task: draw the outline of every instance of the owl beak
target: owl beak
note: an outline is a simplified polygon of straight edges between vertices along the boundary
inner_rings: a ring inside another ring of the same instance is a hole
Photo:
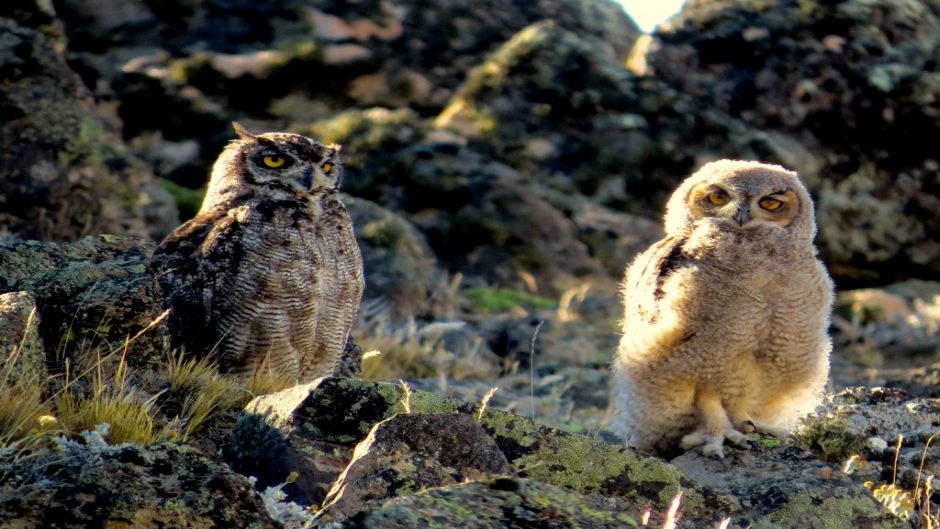
[[[741,227],[751,219],[750,213],[750,209],[748,204],[741,204],[733,216],[733,218]]]
[[[312,169],[308,167],[304,172],[301,179],[301,183],[304,188],[308,190],[312,189],[315,178],[314,179],[314,174]]]

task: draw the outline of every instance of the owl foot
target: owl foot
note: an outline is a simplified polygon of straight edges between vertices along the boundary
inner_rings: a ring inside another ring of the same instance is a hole
[[[782,440],[792,438],[793,434],[785,429],[757,420],[747,418],[740,421],[735,421],[735,428],[740,431],[746,434],[754,432],[774,437]]]
[[[725,429],[717,434],[713,434],[709,432],[704,428],[700,428],[686,435],[681,439],[680,443],[683,449],[687,450],[695,447],[702,446],[702,451],[705,456],[720,459],[724,459],[723,447],[725,439],[739,447],[745,449],[750,449],[751,445],[745,434],[729,426]]]

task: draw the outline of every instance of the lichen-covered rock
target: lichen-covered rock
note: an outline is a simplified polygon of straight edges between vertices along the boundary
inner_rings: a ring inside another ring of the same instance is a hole
[[[5,80],[0,87],[0,110],[4,125],[0,130],[0,219],[7,232],[22,238],[72,240],[86,234],[105,233],[160,236],[179,222],[174,208],[150,207],[165,201],[160,195],[148,196],[152,176],[148,169],[132,155],[103,119],[97,115],[93,99],[86,87],[44,36],[9,19],[0,19],[0,76]]]
[[[45,450],[13,462],[0,462],[0,517],[5,527],[132,527],[144,529],[171,528],[207,529],[221,526],[258,529],[274,529],[282,527],[269,516],[261,499],[244,476],[236,474],[223,464],[184,445],[169,443],[142,446],[126,445],[82,444],[61,440],[59,450]]]
[[[577,495],[566,489],[533,480],[501,478],[494,480],[436,488],[414,495],[393,499],[380,508],[360,514],[343,525],[350,529],[401,529],[417,527],[439,529],[458,527],[468,529],[487,529],[495,527],[535,527],[549,529],[580,527],[598,529],[641,528],[639,513],[628,513],[615,498],[594,498]],[[662,516],[655,515],[650,518],[654,525],[660,522]],[[665,511],[666,505],[655,505]]]
[[[437,267],[435,258],[421,233],[403,217],[370,201],[346,196],[344,201],[354,225],[355,233],[363,258],[363,265],[368,278],[363,300],[377,300],[387,302],[393,317],[399,319],[414,316],[423,316],[433,312],[433,296],[441,293],[445,285],[445,273]]]
[[[170,2],[157,8],[143,1],[124,2],[119,8],[110,1],[67,0],[55,3],[68,35],[70,60],[83,74],[98,99],[115,107],[115,117],[125,123],[124,134],[129,139],[159,131],[167,142],[184,142],[195,137],[201,138],[199,157],[173,171],[172,180],[195,189],[205,180],[206,169],[226,140],[230,119],[285,117],[290,123],[321,118],[339,108],[355,106],[410,106],[429,114],[440,111],[470,68],[479,63],[483,56],[524,26],[547,18],[580,35],[619,61],[625,57],[639,31],[618,5],[606,0],[540,0],[532,2],[452,0],[430,3],[413,0],[371,0],[364,2],[283,0],[260,3],[249,1]]]
[[[46,370],[46,354],[39,332],[40,318],[37,312],[35,299],[27,292],[20,291],[0,294],[0,367],[0,387],[22,384],[36,384],[44,381]]]
[[[52,43],[54,49],[58,52],[64,51],[66,45],[63,25],[56,12],[51,2],[40,0],[10,0],[0,5],[0,17],[14,20],[21,26],[39,31]]]
[[[655,78],[636,76],[576,34],[551,23],[539,23],[522,30],[474,69],[435,122],[437,126],[466,135],[480,152],[491,152],[501,161],[565,193],[586,195],[615,209],[657,215],[673,185],[703,162],[723,154],[746,155],[747,148],[737,146],[728,138],[735,120],[709,111],[699,99],[679,93]]]
[[[129,339],[127,363],[140,367],[161,365],[166,359],[166,328],[161,322],[161,291],[149,267],[149,261],[155,246],[153,242],[142,238],[104,235],[86,237],[71,243],[28,241],[0,245],[0,292],[27,291],[34,297],[41,320],[39,331],[46,348],[46,358],[52,368],[59,369],[66,358],[83,369],[102,359],[116,361]]]
[[[640,513],[648,503],[666,505],[681,488],[686,498],[685,517],[689,520],[712,520],[713,512],[732,511],[733,503],[707,488],[697,487],[672,467],[656,459],[639,457],[630,450],[591,438],[572,434],[540,425],[513,413],[487,408],[478,422],[494,441],[518,476],[564,487],[581,494],[595,494],[620,497],[631,512]],[[335,460],[336,452],[318,453],[324,447],[347,447],[349,461],[354,446],[364,439],[375,424],[404,411],[405,398],[411,412],[431,412],[479,414],[480,404],[445,398],[421,391],[412,391],[407,397],[402,386],[364,381],[328,378],[276,394],[256,398],[247,407],[248,411],[262,416],[267,423],[283,431],[287,443],[285,454],[269,464],[287,466],[305,476],[318,476],[322,483],[331,483],[339,473],[323,472],[325,461]],[[310,495],[310,489],[300,493]]]
[[[921,483],[927,476],[940,474],[940,450],[931,443],[925,453],[925,446],[940,424],[940,401],[932,398],[914,398],[900,390],[889,388],[868,388],[856,387],[844,390],[828,397],[819,415],[809,418],[799,438],[800,443],[827,460],[839,465],[844,463],[852,456],[858,456],[853,474],[859,482],[870,480],[876,485],[894,483],[911,492],[918,481],[918,471],[922,465]],[[902,439],[901,447],[897,447],[899,435]]]
[[[841,472],[840,462],[827,464],[818,460],[808,451],[773,438],[759,437],[749,451],[733,450],[723,462],[704,456],[698,451],[690,451],[671,461],[685,476],[699,484],[719,490],[733,498],[740,506],[740,511],[731,515],[734,526],[762,529],[795,528],[820,529],[874,529],[901,528],[902,524],[883,511],[873,499],[870,492]]]
[[[511,474],[512,470],[496,443],[470,415],[449,413],[411,413],[396,415],[375,425],[366,438],[357,445],[351,460],[341,476],[337,479],[317,516],[321,523],[328,521],[342,521],[355,514],[381,505],[386,499],[415,493],[427,489]]]
[[[935,242],[940,231],[940,192],[936,178],[939,168],[935,146],[929,140],[940,129],[940,66],[936,60],[940,44],[940,9],[935,1],[917,1],[884,3],[853,0],[766,3],[751,0],[689,1],[680,14],[658,29],[646,58],[655,76],[681,91],[707,98],[710,106],[740,118],[753,127],[791,133],[823,162],[814,174],[801,174],[816,195],[822,252],[837,278],[858,283],[895,280],[909,275],[940,275],[940,246]]]

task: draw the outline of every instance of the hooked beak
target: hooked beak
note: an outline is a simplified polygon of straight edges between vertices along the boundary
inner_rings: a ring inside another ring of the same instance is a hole
[[[745,204],[741,204],[733,216],[733,219],[741,226],[742,226],[751,219],[749,204]]]
[[[310,190],[312,189],[314,180],[314,174],[312,168],[307,167],[304,172],[301,179],[301,183],[305,189]]]

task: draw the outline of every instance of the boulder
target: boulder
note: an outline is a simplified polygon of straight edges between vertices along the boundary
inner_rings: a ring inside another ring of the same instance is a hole
[[[149,261],[155,247],[153,242],[138,237],[102,235],[86,237],[71,243],[29,241],[0,244],[0,292],[27,292],[34,297],[40,318],[39,333],[45,346],[46,361],[53,371],[62,370],[64,359],[69,359],[76,368],[85,369],[101,361],[117,361],[127,345],[126,361],[138,367],[152,367],[162,364],[166,358],[166,329],[162,317],[162,295],[158,284],[149,267]]]
[[[715,511],[728,511],[734,507],[728,499],[688,481],[669,465],[652,458],[641,458],[624,448],[539,425],[512,413],[486,408],[478,424],[492,438],[517,476],[567,488],[579,494],[619,497],[627,512],[640,513],[646,504],[667,505],[681,488],[684,492],[688,507],[686,518],[690,520],[711,520]],[[366,438],[375,424],[403,412],[406,398],[410,412],[463,413],[477,419],[481,404],[444,398],[421,391],[405,392],[401,386],[363,381],[329,378],[283,392],[257,398],[248,405],[247,411],[262,417],[265,423],[281,431],[286,442],[281,456],[267,460],[261,466],[272,465],[299,471],[296,498],[304,503],[318,503],[314,491],[324,491],[344,469],[333,466],[334,472],[323,472],[337,458],[338,448],[345,449],[346,463],[352,459],[353,448]],[[235,445],[244,446],[250,441],[234,437]],[[310,483],[314,475],[320,483]],[[441,454],[443,462],[451,456]]]
[[[891,388],[873,388],[853,387],[828,396],[820,412],[808,420],[799,437],[800,444],[811,450],[820,458],[838,465],[846,465],[858,482],[872,481],[874,485],[893,484],[913,493],[918,484],[922,485],[927,476],[940,474],[940,448],[935,447],[931,442],[940,421],[940,401],[934,398],[914,398],[902,390]],[[854,463],[846,463],[854,456]]]
[[[248,479],[231,471],[227,466],[182,444],[168,443],[145,445],[105,445],[98,435],[97,441],[86,444],[60,439],[58,450],[47,449],[23,458],[0,462],[0,511],[6,527],[132,527],[144,529],[171,528],[209,528],[222,526],[276,529],[281,527],[267,512],[261,498],[253,489]]]
[[[935,61],[940,45],[940,13],[935,2],[873,3],[861,0],[767,4],[750,0],[688,1],[681,13],[657,29],[645,58],[655,76],[679,91],[704,97],[712,107],[744,121],[751,127],[792,135],[822,162],[814,171],[800,171],[817,198],[822,253],[839,281],[851,284],[885,283],[912,276],[936,277],[940,270],[940,246],[935,242],[940,229],[940,191],[936,184],[938,161],[932,139],[940,126],[940,65]]]
[[[335,481],[332,495],[340,499],[320,513],[325,522],[336,512],[349,516],[365,504],[365,510],[346,521],[351,524],[374,524],[386,514],[394,520],[422,519],[441,507],[443,516],[455,509],[492,516],[500,512],[528,512],[529,501],[554,506],[552,497],[560,496],[561,517],[584,515],[576,506],[607,505],[616,512],[638,520],[649,505],[660,515],[682,489],[682,518],[690,527],[710,526],[727,516],[736,524],[758,527],[866,528],[901,527],[881,510],[869,491],[845,476],[838,466],[817,460],[810,452],[788,442],[753,435],[754,450],[732,450],[726,465],[691,451],[670,463],[654,458],[644,458],[623,447],[543,426],[511,413],[490,408],[481,411],[481,404],[449,399],[395,385],[334,378],[329,378],[251,401],[244,420],[254,422],[253,433],[269,428],[263,439],[278,439],[274,458],[253,450],[257,468],[289,468],[300,473],[293,496],[303,503],[318,503],[311,493]],[[490,438],[516,477],[503,485],[527,493],[503,494],[493,480],[481,477],[477,484],[454,484],[413,493],[435,481],[445,483],[458,474],[467,476],[461,454],[475,454],[476,468],[499,469],[480,462],[496,456]],[[251,452],[252,436],[235,436],[235,443]],[[437,428],[443,441],[424,434]],[[309,476],[319,476],[320,483],[312,483]],[[346,490],[352,499],[343,505]],[[455,413],[469,416],[458,420]]]
[[[9,19],[0,19],[0,32],[3,36],[0,48],[0,69],[4,82],[0,88],[0,111],[4,125],[0,131],[0,219],[7,232],[17,237],[53,240],[73,240],[87,234],[106,233],[160,237],[178,223],[175,209],[164,192],[153,186],[153,175],[127,148],[109,125],[99,117],[92,95],[46,37]]]
[[[370,201],[346,196],[344,201],[353,223],[356,237],[363,257],[363,266],[367,277],[364,302],[379,301],[387,305],[393,318],[400,320],[412,316],[425,316],[433,312],[435,294],[439,295],[445,284],[445,275],[437,266],[435,258],[422,234],[403,217]]]
[[[843,473],[839,462],[827,463],[821,462],[810,452],[788,442],[783,443],[774,438],[758,437],[749,451],[735,450],[723,462],[704,456],[698,451],[687,452],[670,462],[689,479],[702,486],[707,486],[733,497],[740,507],[739,512],[729,513],[735,526],[757,529],[773,529],[785,527],[816,529],[884,529],[905,527],[900,521],[885,514],[874,501],[870,491]]]
[[[512,470],[496,443],[470,415],[447,413],[408,413],[396,415],[376,424],[365,439],[358,444],[348,465],[335,482],[317,516],[321,523],[328,521],[342,521],[357,513],[379,506],[387,499],[415,493],[425,489],[451,485],[498,476],[511,474]]]
[[[583,194],[618,211],[658,215],[673,186],[705,161],[726,155],[745,156],[749,150],[731,141],[732,132],[744,128],[729,117],[709,111],[702,99],[677,92],[657,79],[634,74],[576,34],[548,21],[526,27],[474,68],[434,124],[468,137],[473,147],[496,158],[546,186],[569,195]]]

